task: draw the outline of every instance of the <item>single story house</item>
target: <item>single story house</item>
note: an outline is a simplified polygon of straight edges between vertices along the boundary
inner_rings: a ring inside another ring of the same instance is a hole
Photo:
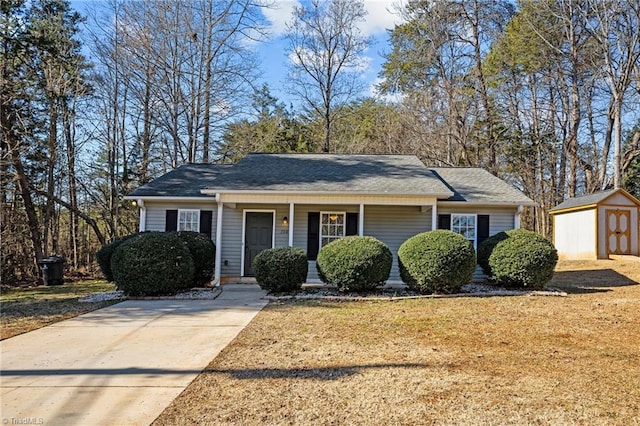
[[[476,248],[486,238],[501,231],[518,228],[523,207],[535,205],[533,201],[504,181],[479,168],[428,168],[414,155],[254,154],[248,155],[235,165],[189,164],[180,167],[133,191],[126,198],[135,201],[140,209],[140,231],[194,230],[209,234],[216,244],[215,283],[253,276],[252,260],[262,250],[278,246],[293,246],[305,249],[310,260],[308,282],[318,282],[315,260],[320,248],[338,238],[348,235],[367,235],[376,237],[388,245],[396,257],[399,246],[408,238],[418,233],[438,228],[450,229],[466,236]],[[400,282],[396,258],[393,265],[389,282]]]
[[[640,231],[639,226],[640,201],[623,189],[613,189],[578,197],[571,198],[558,205],[550,210],[553,222],[553,241],[561,259],[608,259],[610,254],[639,256],[639,235]]]

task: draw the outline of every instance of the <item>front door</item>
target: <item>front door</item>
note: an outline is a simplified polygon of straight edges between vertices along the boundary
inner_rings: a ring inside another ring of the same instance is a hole
[[[606,234],[608,250],[608,254],[630,254],[630,210],[617,210],[608,209],[605,214],[606,218]]]
[[[253,276],[252,262],[256,255],[263,250],[272,248],[273,234],[273,212],[246,212],[245,232],[244,265],[244,276]]]

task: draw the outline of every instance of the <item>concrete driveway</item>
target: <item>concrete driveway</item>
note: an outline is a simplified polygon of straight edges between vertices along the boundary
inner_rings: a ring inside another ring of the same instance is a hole
[[[149,425],[162,411],[254,317],[265,306],[264,293],[255,285],[225,285],[222,294],[215,300],[181,300],[127,301],[0,342],[1,370],[1,424],[86,425]]]

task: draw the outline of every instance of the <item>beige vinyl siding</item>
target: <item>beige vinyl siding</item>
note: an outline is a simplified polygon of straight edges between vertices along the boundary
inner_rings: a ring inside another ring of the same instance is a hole
[[[420,207],[412,206],[407,207],[403,206],[365,206],[365,210],[364,235],[372,236],[387,244],[393,255],[393,263],[389,281],[401,281],[398,269],[397,258],[397,252],[401,244],[409,238],[419,233],[431,230],[431,210],[424,212],[421,211]]]
[[[212,228],[211,232],[212,238],[215,242],[216,221],[217,211],[217,205],[213,199],[208,203],[204,202],[200,203],[185,203],[175,202],[167,203],[145,202],[146,212],[146,216],[145,231],[156,231],[163,232],[165,231],[166,211],[169,210],[188,209],[209,210],[213,211],[212,220]]]
[[[489,215],[489,234],[490,236],[506,230],[514,229],[514,221],[516,209],[482,208],[462,207],[451,207],[449,206],[443,207],[438,206],[437,214],[468,214]]]

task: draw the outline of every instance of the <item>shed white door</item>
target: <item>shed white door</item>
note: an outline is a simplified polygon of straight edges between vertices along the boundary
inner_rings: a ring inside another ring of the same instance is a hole
[[[608,254],[631,254],[630,233],[630,221],[631,215],[629,210],[609,209],[605,211],[607,232],[606,233],[608,251]]]

